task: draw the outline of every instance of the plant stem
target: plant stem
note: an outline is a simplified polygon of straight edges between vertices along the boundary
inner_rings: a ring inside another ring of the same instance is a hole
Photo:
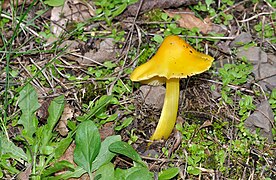
[[[159,140],[163,138],[166,139],[169,137],[174,127],[176,120],[177,113],[178,109],[179,91],[179,79],[177,78],[173,78],[171,79],[167,79],[166,82],[166,91],[164,103],[160,119],[156,129],[154,133],[150,139],[153,140]]]

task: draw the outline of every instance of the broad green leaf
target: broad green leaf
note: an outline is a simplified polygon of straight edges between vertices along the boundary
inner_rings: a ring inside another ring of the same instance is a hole
[[[96,171],[95,180],[97,179],[104,180],[115,180],[114,173],[114,166],[113,164],[109,162],[109,163],[106,164],[102,166]]]
[[[65,95],[60,95],[62,96],[57,97],[52,100],[50,105],[48,109],[49,115],[48,120],[47,118],[47,123],[48,129],[52,131],[54,128],[56,124],[61,116],[63,112],[65,103],[64,96]]]
[[[84,174],[85,173],[87,172],[81,167],[75,167],[77,168],[73,171],[68,171],[63,174],[52,177],[49,177],[46,179],[50,180],[54,180],[65,179],[74,178],[78,178]]]
[[[45,1],[44,2],[44,3],[50,6],[57,7],[58,6],[62,6],[64,4],[64,0],[47,0]]]
[[[21,111],[22,111],[22,114],[18,122],[18,124],[22,124],[24,128],[23,133],[23,134],[28,141],[33,137],[31,136],[35,133],[38,123],[38,121],[35,115],[35,111],[39,108],[38,97],[36,92],[32,85],[28,84],[20,91],[19,95],[19,99],[18,106],[19,106]]]
[[[64,161],[60,161],[53,164],[53,166],[51,166],[47,169],[43,171],[42,177],[44,178],[52,174],[65,169],[69,169],[74,170],[74,165],[67,161],[63,160]]]
[[[110,152],[108,148],[109,148],[110,144],[114,143],[114,142],[122,140],[120,139],[122,138],[118,135],[114,136],[110,136],[105,139],[101,144],[101,147],[98,155],[94,161],[93,160],[92,167],[92,172],[96,170],[102,166],[103,165],[111,161],[115,155],[114,153]]]
[[[76,147],[74,151],[74,160],[76,164],[80,166],[84,169],[89,173],[93,172],[92,171],[92,163],[95,159],[99,152],[101,145],[100,135],[98,130],[95,124],[91,121],[83,121],[79,126],[76,132],[75,143],[76,141]]]
[[[118,180],[125,180],[126,178],[127,170],[122,170],[124,169],[117,168],[114,173],[115,179]]]
[[[142,180],[152,180],[153,178],[153,173],[149,171],[146,167],[134,167],[127,169],[123,169],[117,168],[114,173],[115,173],[115,179],[118,180]]]
[[[60,141],[56,147],[54,153],[54,158],[57,159],[61,157],[67,149],[71,143],[73,139],[71,138],[71,134],[68,134],[68,136]]]
[[[118,154],[121,154],[128,157],[144,166],[146,166],[143,162],[141,158],[138,153],[134,150],[132,146],[127,143],[122,141],[117,141],[119,142],[115,142],[110,145],[109,148],[110,151]]]
[[[167,180],[171,179],[176,176],[179,172],[179,168],[175,167],[171,168],[169,168],[160,172],[158,176],[158,180]]]
[[[153,178],[153,173],[148,170],[148,168],[144,167],[133,167],[129,169],[128,168],[128,173],[126,175],[126,180],[152,180]]]
[[[16,146],[13,142],[9,141],[8,140],[5,135],[0,134],[0,156],[2,156],[4,154],[10,154],[12,158],[17,160],[19,161],[23,160],[27,161],[27,156],[25,152],[20,148]]]
[[[57,97],[52,100],[48,109],[49,115],[47,121],[47,123],[43,128],[41,140],[42,140],[41,150],[50,150],[49,146],[49,143],[53,135],[53,130],[58,121],[61,116],[64,109],[65,102],[64,97],[64,95],[60,95],[62,96]],[[45,153],[47,152],[43,152],[46,154],[50,153],[52,152]]]

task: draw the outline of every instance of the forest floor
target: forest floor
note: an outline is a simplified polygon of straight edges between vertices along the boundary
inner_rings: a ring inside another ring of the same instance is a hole
[[[1,4],[0,28],[0,108],[1,112],[0,153],[0,179],[7,179],[239,179],[276,179],[276,4],[274,0],[223,0],[219,1],[207,0],[199,2],[194,0],[140,0],[99,0],[91,1],[71,0],[57,1],[53,0],[33,1],[27,0],[6,1]],[[136,67],[148,61],[156,52],[163,40],[170,35],[177,35],[197,50],[215,58],[212,67],[204,73],[180,79],[180,95],[177,121],[173,131],[168,139],[153,142],[149,140],[157,125],[161,113],[166,91],[166,85],[153,86],[130,81],[130,75]]]

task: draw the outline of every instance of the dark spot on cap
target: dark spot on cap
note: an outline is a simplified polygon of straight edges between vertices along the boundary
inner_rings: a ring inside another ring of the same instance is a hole
[[[191,49],[189,52],[192,53],[193,53]]]

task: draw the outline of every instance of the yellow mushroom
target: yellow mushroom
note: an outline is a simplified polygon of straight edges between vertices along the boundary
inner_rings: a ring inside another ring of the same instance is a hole
[[[162,111],[161,116],[156,129],[154,133],[150,139],[153,140],[167,139],[171,133],[174,127],[176,120],[178,108],[179,92],[179,82],[180,78],[186,78],[193,75],[202,73],[210,68],[214,58],[210,56],[197,51],[178,36],[172,35],[165,38],[156,53],[149,61],[142,65],[136,68],[131,75],[130,78],[133,81],[140,82],[146,84],[154,85],[158,85],[166,83],[166,91],[164,103]]]

